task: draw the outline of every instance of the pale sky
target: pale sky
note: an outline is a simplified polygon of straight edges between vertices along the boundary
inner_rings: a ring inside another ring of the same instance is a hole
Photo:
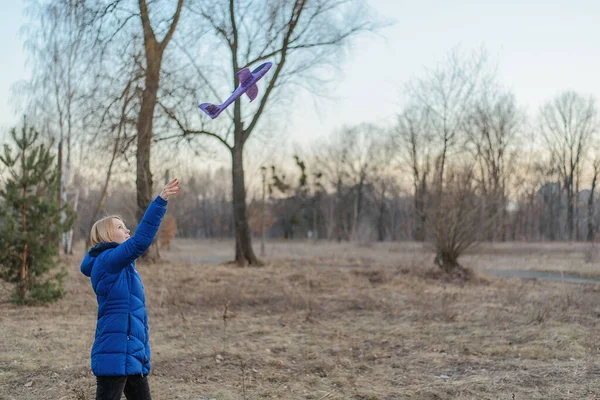
[[[395,25],[381,31],[379,35],[367,35],[356,41],[349,58],[343,64],[343,75],[331,100],[320,100],[318,113],[310,96],[301,93],[291,113],[290,142],[305,143],[316,137],[330,134],[334,129],[363,122],[384,123],[391,121],[400,110],[403,86],[412,77],[422,75],[425,68],[431,68],[443,61],[450,50],[458,45],[464,51],[485,47],[498,68],[501,83],[513,91],[519,104],[527,108],[532,116],[539,106],[563,90],[571,89],[600,98],[600,1],[594,0],[394,0],[368,0],[370,5],[381,17],[395,20]],[[10,104],[10,88],[16,81],[29,77],[19,30],[25,19],[23,15],[24,0],[4,1],[0,21],[0,132],[16,124],[18,117]]]

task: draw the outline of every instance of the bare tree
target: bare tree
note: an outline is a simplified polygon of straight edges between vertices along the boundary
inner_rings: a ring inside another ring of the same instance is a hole
[[[335,195],[335,204],[334,211],[336,223],[335,235],[338,241],[343,240],[359,239],[362,220],[369,195],[374,185],[378,184],[378,174],[383,178],[389,165],[392,154],[390,146],[387,142],[389,135],[380,127],[370,124],[359,124],[361,125],[343,127],[324,140],[319,141],[314,147],[314,163],[322,174],[326,185]]]
[[[383,129],[371,124],[361,124],[344,133],[346,135],[344,142],[346,150],[345,159],[350,177],[353,181],[354,190],[355,194],[352,230],[352,239],[357,239],[358,231],[361,226],[363,211],[367,189],[367,185],[372,186],[376,181],[376,177],[389,165],[390,157],[389,149],[387,146],[385,133]]]
[[[428,123],[428,128],[439,143],[440,152],[437,156],[438,160],[436,172],[440,190],[443,185],[446,162],[450,152],[460,141],[460,137],[465,121],[469,114],[472,98],[485,79],[487,56],[485,52],[475,52],[469,58],[464,58],[458,50],[454,50],[449,54],[445,63],[433,70],[428,72],[425,77],[412,82],[408,86],[409,95],[415,104],[421,106],[427,111]]]
[[[48,15],[59,15],[67,22],[64,34],[58,37],[53,36],[53,25],[41,23],[37,29],[55,40],[55,51],[51,52],[55,58],[66,58],[58,65],[67,66],[55,73],[49,65],[41,63],[37,67],[44,73],[66,80],[53,86],[63,89],[61,98],[72,99],[73,88],[79,86],[81,105],[79,112],[83,126],[88,114],[98,116],[94,107],[103,110],[108,110],[130,83],[130,76],[119,77],[117,73],[135,62],[143,73],[144,84],[141,90],[131,91],[134,95],[129,112],[135,112],[135,119],[127,118],[123,123],[136,125],[136,134],[131,138],[123,137],[123,144],[128,146],[133,138],[136,148],[135,152],[137,171],[137,219],[141,219],[151,199],[152,191],[152,179],[150,167],[150,153],[157,100],[165,51],[174,34],[181,16],[184,1],[170,2],[169,11],[164,11],[166,7],[159,1],[153,1],[152,5],[155,9],[151,10],[146,0],[96,0],[83,2],[66,0],[50,1],[39,1]],[[70,138],[71,110],[57,103],[61,116],[64,111],[67,130],[66,139]],[[80,74],[75,81],[69,68],[78,65]],[[105,90],[116,92],[114,96],[102,96]],[[107,124],[97,122],[98,126]]]
[[[216,139],[230,152],[232,164],[233,211],[236,231],[235,260],[240,265],[256,265],[260,263],[253,251],[246,209],[246,186],[244,168],[244,148],[252,133],[256,131],[263,116],[274,99],[283,97],[283,89],[295,85],[317,91],[324,81],[312,73],[318,69],[333,65],[345,44],[354,36],[374,27],[368,20],[360,1],[320,0],[289,0],[268,2],[259,7],[251,0],[223,0],[209,3],[198,1],[190,3],[190,10],[213,28],[219,44],[212,58],[222,60],[221,55],[226,54],[227,60],[218,65],[220,70],[225,66],[228,71],[228,86],[239,87],[238,73],[242,68],[268,61],[273,62],[273,67],[264,81],[262,97],[255,107],[247,107],[241,98],[216,122],[224,121],[220,129],[207,128],[203,125],[201,129],[192,129],[183,116],[173,107],[169,107],[169,114],[182,131],[184,136],[195,134],[207,135]],[[201,79],[201,84],[210,88],[212,94],[217,95],[216,84],[206,78],[205,68],[201,68],[195,57],[190,54],[190,62]]]
[[[506,228],[505,223],[507,219],[508,183],[514,171],[515,147],[517,135],[522,127],[523,119],[521,112],[517,108],[514,96],[509,93],[504,93],[494,87],[484,91],[474,104],[473,109],[465,122],[465,128],[467,135],[467,145],[478,165],[480,182],[484,198],[489,204],[490,212],[498,217],[494,219],[489,239],[496,240],[499,232],[502,240],[506,240]],[[490,216],[484,216],[485,220]]]
[[[345,163],[345,153],[342,146],[333,138],[327,138],[316,143],[314,147],[314,162],[318,169],[323,172],[324,186],[325,191],[330,191],[334,193],[333,198],[329,199],[325,204],[326,208],[325,216],[327,221],[327,235],[328,239],[334,238],[338,241],[350,239],[349,223],[345,217],[348,212],[348,205],[346,199],[349,199],[349,178]]]
[[[437,253],[435,261],[445,272],[463,274],[464,270],[456,261],[458,256],[478,235],[472,236],[468,229],[474,229],[472,221],[474,209],[485,213],[486,205],[479,205],[474,199],[481,191],[481,187],[474,188],[472,165],[463,166],[449,174],[448,186],[445,182],[447,165],[451,162],[450,157],[465,152],[463,147],[465,124],[470,114],[476,94],[484,88],[493,76],[488,74],[486,52],[473,53],[469,58],[463,58],[456,49],[451,53],[444,64],[429,72],[425,77],[412,82],[408,86],[410,100],[418,112],[425,111],[427,129],[432,135],[435,152],[432,164],[434,171],[432,178],[433,195],[427,197],[427,224],[432,231]],[[405,135],[410,146],[410,129],[405,129]],[[457,197],[457,193],[467,196],[463,198]],[[477,234],[482,232],[477,228]]]
[[[428,193],[430,189],[433,157],[433,137],[427,124],[428,118],[426,109],[418,106],[408,106],[398,117],[398,124],[394,132],[394,138],[396,145],[400,150],[400,162],[408,167],[411,173],[414,196],[415,226],[415,240],[420,241],[425,241],[427,220],[426,207]]]
[[[573,240],[574,222],[574,211],[576,194],[575,189],[577,172],[585,158],[589,141],[592,136],[597,130],[597,112],[594,99],[590,97],[586,98],[573,91],[568,91],[559,95],[552,101],[543,106],[540,113],[540,130],[557,168],[558,172],[566,191],[567,197],[567,234],[568,240]]]
[[[123,91],[117,101],[111,102],[108,108],[104,112],[100,122],[113,119],[105,117],[112,111],[113,106],[119,108],[120,116],[117,122],[107,128],[113,138],[112,149],[104,180],[96,208],[93,212],[92,217],[89,222],[86,232],[90,232],[93,225],[96,219],[105,208],[105,202],[107,198],[114,167],[120,155],[127,151],[127,143],[123,139],[128,137],[127,133],[131,124],[126,123],[131,112],[132,103],[136,100],[136,89],[141,89],[136,85],[139,85],[139,81],[143,78],[143,74],[136,67],[134,63],[133,69],[130,73],[131,78],[128,84]],[[90,245],[90,238],[86,236],[86,247]]]
[[[476,181],[474,164],[467,163],[466,165],[458,165],[450,167],[443,190],[444,200],[441,204],[433,203],[440,216],[435,222],[435,227],[432,231],[435,236],[436,255],[434,262],[448,275],[454,278],[465,279],[470,279],[470,271],[459,264],[458,259],[463,252],[481,240],[481,236],[485,234],[494,216],[490,214],[487,203],[481,199],[481,188]],[[481,215],[489,215],[488,219],[482,221]]]
[[[152,178],[150,166],[150,151],[152,142],[154,114],[157,102],[163,54],[173,35],[179,21],[184,0],[178,0],[176,8],[167,31],[161,41],[157,37],[150,16],[146,0],[139,0],[140,17],[143,29],[145,64],[145,85],[142,96],[137,122],[137,177],[136,181],[137,193],[137,218],[140,222],[152,198]]]
[[[381,128],[372,124],[361,124],[355,126],[345,127],[335,133],[327,145],[332,147],[326,150],[329,154],[339,153],[339,157],[325,160],[321,155],[321,163],[330,164],[329,167],[325,166],[326,170],[333,171],[337,168],[330,163],[335,160],[339,161],[339,166],[342,179],[338,179],[337,184],[346,183],[350,188],[352,210],[351,214],[349,238],[354,240],[358,239],[367,196],[369,189],[376,181],[376,177],[389,165],[391,156],[385,131]]]
[[[28,3],[27,12],[31,21],[25,27],[26,38],[25,45],[34,66],[30,80],[23,84],[17,86],[17,90],[27,97],[26,102],[27,114],[41,125],[45,134],[57,139],[58,148],[59,184],[57,196],[59,205],[66,204],[69,200],[75,209],[79,192],[71,186],[72,154],[72,144],[82,139],[80,120],[80,107],[81,101],[80,90],[85,60],[83,48],[85,44],[84,31],[79,24],[83,17],[82,7],[65,7],[61,2],[43,2],[32,0]],[[72,253],[72,229],[62,234],[62,248],[65,253]],[[61,216],[62,222],[68,218],[64,211]]]
[[[212,170],[190,166],[180,171],[181,179],[187,182],[186,189],[178,198],[174,199],[176,207],[172,209],[171,213],[177,221],[178,230],[182,236],[195,238],[216,237],[233,237],[232,211],[230,206],[231,202],[231,196],[229,188],[231,184],[230,179],[231,172],[227,169]]]
[[[519,223],[518,232],[518,237],[529,241],[537,239],[539,230],[535,216],[538,204],[537,199],[538,191],[540,188],[540,183],[545,180],[547,168],[542,151],[538,145],[538,139],[535,131],[530,129],[526,129],[523,134],[517,156],[514,162],[515,168],[513,183],[513,194],[514,198],[518,203]],[[515,231],[515,239],[517,235]]]
[[[396,155],[396,151],[393,138],[388,131],[382,133],[382,137],[378,138],[377,145],[374,156],[375,160],[370,179],[370,184],[372,191],[373,202],[372,207],[376,209],[377,220],[376,224],[377,236],[378,241],[383,242],[386,238],[391,230],[387,218],[390,214],[390,207],[391,203],[390,198],[395,189],[398,184],[396,174],[397,167],[393,161]]]

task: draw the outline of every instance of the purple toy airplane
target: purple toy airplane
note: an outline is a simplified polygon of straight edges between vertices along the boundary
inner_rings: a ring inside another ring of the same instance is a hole
[[[239,86],[223,104],[219,105],[208,103],[203,103],[198,106],[202,110],[214,120],[223,110],[240,97],[243,93],[247,94],[251,102],[258,96],[258,89],[256,82],[261,79],[272,66],[272,62],[265,62],[251,72],[248,68],[244,68],[237,72],[238,77],[240,82]]]

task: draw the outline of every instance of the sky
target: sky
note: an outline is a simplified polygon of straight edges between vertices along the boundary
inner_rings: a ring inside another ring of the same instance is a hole
[[[349,55],[341,66],[342,74],[329,99],[318,99],[318,108],[309,94],[299,92],[296,103],[290,112],[289,141],[304,144],[344,126],[366,122],[380,124],[392,123],[403,101],[403,87],[411,78],[422,76],[426,68],[432,68],[444,60],[450,50],[458,46],[465,52],[484,47],[497,67],[500,82],[514,93],[518,102],[533,116],[539,107],[562,91],[569,89],[600,98],[600,2],[596,0],[503,0],[366,0],[378,17],[394,21],[393,25],[375,34],[367,34],[354,41]],[[24,0],[15,0],[4,3],[0,19],[0,131],[17,124],[18,116],[12,106],[11,87],[17,82],[30,76],[19,28],[25,23]]]

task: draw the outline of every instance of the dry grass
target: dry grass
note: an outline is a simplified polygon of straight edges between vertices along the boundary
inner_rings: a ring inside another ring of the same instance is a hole
[[[173,261],[139,267],[145,286],[150,317],[153,370],[150,381],[154,399],[314,399],[392,400],[397,399],[589,399],[600,398],[597,322],[600,315],[600,286],[496,279],[482,279],[462,285],[445,283],[432,277],[430,254],[418,244],[352,245],[271,242],[267,247],[269,264],[261,268],[239,269],[230,266],[194,264],[194,260],[230,258],[231,242],[196,242],[179,240],[163,256]],[[79,256],[69,260],[68,296],[54,305],[21,309],[7,303],[6,291],[0,290],[0,399],[94,399],[95,381],[90,372],[89,355],[95,328],[96,302],[87,279],[78,272]],[[476,270],[505,264],[510,266],[537,265],[575,259],[574,250],[534,245],[502,246],[474,251],[462,261]],[[353,268],[329,268],[325,265],[349,266]],[[576,262],[568,262],[567,266],[575,271]]]

